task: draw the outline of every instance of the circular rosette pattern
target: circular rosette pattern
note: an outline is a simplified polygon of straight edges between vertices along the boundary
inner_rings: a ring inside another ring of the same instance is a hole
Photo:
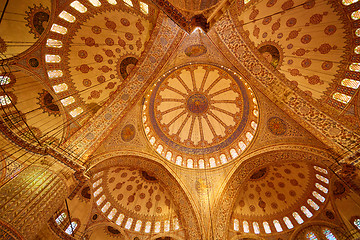
[[[163,75],[151,88],[144,103],[143,112],[143,122],[146,135],[150,143],[161,156],[178,165],[190,168],[204,168],[215,167],[228,162],[238,157],[252,141],[256,131],[259,113],[256,98],[249,85],[236,73],[227,68],[206,64],[188,64],[170,71]]]

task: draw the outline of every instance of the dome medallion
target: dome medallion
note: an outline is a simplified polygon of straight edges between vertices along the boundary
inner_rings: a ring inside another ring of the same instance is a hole
[[[152,86],[145,100],[143,110],[143,122],[146,135],[150,143],[162,157],[178,165],[191,168],[206,168],[215,167],[228,162],[238,157],[252,141],[256,131],[259,113],[256,98],[249,85],[236,73],[227,68],[206,64],[188,64],[170,71],[165,74]]]

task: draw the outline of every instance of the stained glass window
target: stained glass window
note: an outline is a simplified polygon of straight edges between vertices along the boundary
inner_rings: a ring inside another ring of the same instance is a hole
[[[350,5],[357,2],[359,0],[342,0],[342,4],[346,6]]]
[[[145,133],[148,134],[150,132],[150,128],[148,127],[145,128]]]
[[[288,217],[284,217],[283,219],[288,229],[292,229],[294,227],[292,223]]]
[[[355,219],[354,221],[354,225],[359,229],[360,229],[360,219]]]
[[[66,219],[66,215],[64,212],[60,214],[55,220],[55,222],[59,225]]]
[[[98,180],[94,183],[93,182],[93,187],[94,189],[98,187],[102,182],[102,178]]]
[[[239,145],[239,147],[243,152],[246,148],[246,146],[244,142],[242,141],[240,141],[238,145]]]
[[[76,18],[71,14],[65,11],[62,11],[59,15],[59,17],[65,20],[66,21],[71,23],[75,22]]]
[[[351,79],[344,79],[341,81],[341,85],[344,86],[355,89],[359,88],[360,84],[360,81],[355,80]]]
[[[106,197],[107,196],[103,195],[97,200],[96,204],[99,206],[100,206],[105,199]]]
[[[231,149],[230,152],[231,155],[234,160],[237,156],[238,158],[238,154],[235,149]]]
[[[308,199],[307,202],[314,210],[319,210],[319,207],[312,199]]]
[[[304,206],[303,207],[302,205],[301,210],[308,218],[310,218],[314,215]]]
[[[0,104],[3,106],[11,104],[11,100],[9,96],[7,95],[0,95]]]
[[[243,229],[245,233],[249,233],[250,229],[249,230],[249,225],[247,221],[243,221]]]
[[[257,123],[253,121],[251,122],[251,126],[255,131],[257,128]]]
[[[235,231],[239,231],[240,230],[239,221],[238,219],[234,219],[234,229]]]
[[[87,10],[87,8],[82,4],[78,1],[74,1],[69,5],[72,7],[76,10],[81,13],[85,13]]]
[[[216,167],[216,163],[214,158],[210,158],[209,160],[210,164],[210,167]]]
[[[82,113],[83,111],[84,110],[80,107],[75,108],[74,110],[70,111],[70,115],[73,117],[75,117]]]
[[[54,85],[53,88],[55,92],[55,93],[59,93],[67,90],[68,89],[68,85],[65,83],[60,83],[62,84]]]
[[[349,66],[349,70],[351,71],[360,72],[360,63],[353,63]]]
[[[357,54],[360,54],[360,46],[358,46],[354,48],[354,52]]]
[[[165,232],[169,232],[170,230],[170,221],[169,220],[165,220],[164,223],[164,230]]]
[[[53,32],[58,33],[64,35],[67,33],[67,28],[57,24],[53,24],[50,30]]]
[[[259,115],[259,114],[258,110],[253,110],[253,112],[254,116],[258,117]]]
[[[294,213],[292,214],[295,219],[298,223],[298,224],[302,224],[304,222],[300,215],[296,212],[292,212]]]
[[[140,1],[140,9],[144,14],[148,14],[149,13],[149,9],[148,4],[145,3]]]
[[[166,154],[166,159],[170,161],[171,161],[172,154],[169,150]]]
[[[54,78],[58,78],[63,76],[63,72],[60,70],[50,70],[46,73],[48,73],[48,77],[51,79]]]
[[[316,174],[316,178],[327,184],[329,184],[329,180],[325,177],[321,176],[323,175]]]
[[[358,37],[360,37],[360,28],[359,28],[355,30],[355,35]]]
[[[75,98],[71,96],[68,97],[60,100],[63,106],[67,106],[75,102]]]
[[[149,220],[147,223],[146,221],[145,228],[145,233],[150,233],[151,229],[151,223]]]
[[[187,167],[189,168],[193,168],[193,160],[192,159],[188,159],[187,162]]]
[[[316,235],[312,232],[308,232],[306,235],[306,238],[309,240],[317,240],[317,239]]]
[[[260,234],[260,230],[259,226],[257,222],[253,222],[253,227],[255,235],[256,234]]]
[[[46,45],[47,47],[60,48],[62,47],[62,42],[59,40],[51,39],[47,39]]]
[[[200,168],[202,169],[205,168],[205,164],[203,159],[201,159],[198,161],[199,167]]]
[[[263,225],[265,232],[269,234],[270,232],[271,234],[271,230],[268,222],[263,222]]]
[[[337,239],[329,229],[323,229],[323,233],[328,240],[337,240]]]
[[[320,190],[326,194],[328,193],[328,189],[320,184],[319,183],[315,183],[315,186]]]
[[[107,215],[108,219],[112,220],[116,213],[117,213],[117,209],[115,208],[113,208],[110,212],[108,216]]]
[[[142,221],[141,220],[137,220],[136,223],[134,230],[136,231],[140,231],[142,225]]]
[[[65,231],[65,233],[69,234],[67,235],[72,235],[74,232],[78,224],[76,223],[78,222],[73,222],[70,224],[69,225]]]
[[[274,220],[273,223],[277,232],[282,232],[283,230],[278,220]]]
[[[314,166],[314,168],[315,170],[325,174],[328,174],[328,171],[325,169],[318,166]]]
[[[358,11],[355,11],[351,14],[351,18],[354,20],[356,20],[360,19],[360,10],[356,10]]]
[[[246,137],[249,142],[253,139],[253,135],[249,132],[247,132],[246,135]]]
[[[61,61],[61,57],[58,55],[54,55],[46,54],[45,57],[45,62],[50,63],[59,63]]]
[[[123,215],[125,214],[120,214],[116,221],[116,224],[120,226],[125,216]]]
[[[157,221],[156,223],[155,221],[154,231],[155,233],[159,233],[161,229],[161,222]]]
[[[133,220],[132,218],[128,218],[126,223],[125,226],[126,229],[130,229],[132,224]]]
[[[180,166],[182,165],[182,157],[181,156],[177,156],[176,160],[176,164]]]
[[[162,155],[163,147],[162,145],[158,145],[157,150],[157,151],[160,155],[161,153]]]
[[[101,2],[98,0],[88,0],[93,6],[97,7],[101,6]]]
[[[117,1],[115,0],[107,0],[108,2],[109,3],[113,5],[116,5],[117,3]]]
[[[2,85],[2,86],[10,83],[11,80],[9,76],[0,75],[0,85]]]
[[[133,7],[133,4],[131,0],[123,0],[123,2],[127,5],[131,7]]]
[[[221,154],[220,157],[221,163],[223,164],[227,163],[227,159],[225,155],[226,154]]]
[[[149,142],[153,145],[155,142],[155,137],[151,137]]]
[[[314,197],[318,199],[320,202],[324,202],[325,200],[325,198],[317,192],[315,191],[312,192],[312,193]]]
[[[180,227],[179,223],[178,218],[174,218],[173,220],[174,230],[178,230]]]
[[[333,94],[333,99],[334,99],[345,104],[347,104],[351,99],[351,97],[342,93],[337,92]]]
[[[107,212],[107,211],[111,205],[111,204],[112,203],[108,202],[102,207],[101,211],[104,213]]]

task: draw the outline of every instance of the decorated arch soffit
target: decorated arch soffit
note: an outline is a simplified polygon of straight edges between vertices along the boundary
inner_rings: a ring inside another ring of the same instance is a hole
[[[274,68],[279,68],[283,55],[279,54],[279,62],[275,63],[272,55],[275,51],[273,47],[278,47],[278,42],[270,47],[266,45],[270,44],[259,45],[260,52],[251,41],[245,31],[240,28],[241,24],[236,11],[237,7],[232,9],[221,18],[208,34],[211,39],[220,49],[227,58],[239,71],[243,73],[254,86],[260,89],[264,93],[284,111],[308,130],[315,136],[336,151],[340,153],[347,149],[355,149],[360,140],[359,136],[333,119],[331,114],[326,109],[322,109],[315,101],[305,96],[302,91],[298,89],[278,71]],[[263,46],[268,48],[260,49]],[[265,60],[267,56],[269,61]]]
[[[151,79],[158,74],[161,68],[171,54],[173,49],[182,38],[184,33],[170,20],[160,13],[150,38],[147,43],[147,48],[125,81],[113,92],[111,96],[103,106],[104,106],[99,112],[68,140],[64,145],[71,148],[76,154],[81,155],[88,151],[83,157],[85,159],[93,152],[100,143],[104,139],[114,126],[113,122],[118,122],[126,113],[131,107],[135,103],[139,100],[143,92],[150,83]],[[127,58],[128,63],[133,66],[132,58]],[[121,63],[119,65],[121,71]],[[113,61],[117,59],[115,57]],[[119,74],[121,78],[121,72]]]
[[[278,146],[251,154],[240,164],[234,166],[233,170],[229,175],[228,180],[224,182],[223,187],[214,208],[214,233],[216,239],[226,239],[229,229],[234,227],[233,221],[231,221],[233,214],[232,210],[239,201],[236,201],[239,191],[246,183],[250,184],[251,178],[250,173],[253,173],[254,169],[266,169],[263,173],[268,173],[266,166],[275,165],[279,165],[279,169],[287,164],[297,169],[298,165],[292,166],[291,163],[298,163],[305,166],[309,169],[310,172],[313,172],[312,167],[308,167],[312,164],[322,166],[328,166],[335,161],[331,159],[329,154],[319,149],[309,149],[308,147],[290,146],[284,147],[284,149],[280,146]],[[279,209],[274,209],[270,203],[269,205],[265,204],[257,204],[256,206],[268,207],[272,209],[271,211],[276,211]],[[287,183],[292,186],[297,185],[294,180]],[[240,204],[242,208],[252,199],[249,197],[248,202],[244,201],[244,206]],[[255,179],[262,174],[261,170],[257,176],[253,174]],[[252,215],[246,215],[244,212],[244,218]],[[249,211],[253,211],[252,207],[247,210]],[[264,214],[261,208],[259,213]],[[309,184],[308,189],[312,188]],[[288,194],[294,194],[289,192]],[[298,177],[303,177],[302,175]],[[284,205],[288,207],[287,204]],[[294,196],[289,197],[293,198]]]
[[[143,224],[141,231],[145,233],[145,221],[153,221],[150,232],[154,234],[155,222],[162,222],[160,232],[171,232],[183,229],[186,229],[186,239],[201,239],[200,227],[198,221],[197,215],[194,210],[188,196],[173,175],[162,165],[144,157],[123,155],[119,157],[119,153],[106,153],[92,161],[90,172],[95,190],[99,189],[100,183],[99,179],[103,178],[102,182],[106,181],[107,188],[112,186],[115,190],[111,188],[109,192],[103,191],[106,196],[104,202],[100,204],[101,208],[109,200],[112,206],[117,208],[117,212],[113,219],[115,224],[118,216],[120,212],[127,213],[127,218],[131,217],[135,220],[141,220]],[[165,222],[169,216],[178,219],[179,223],[178,229],[173,221],[170,224],[170,231],[164,230]],[[122,195],[132,191],[136,193],[128,196],[127,198]],[[127,191],[121,191],[116,195],[117,189],[124,187]],[[125,227],[126,218],[123,218],[125,222],[120,224],[121,227]],[[124,182],[130,177],[132,178],[126,183]],[[97,197],[99,198],[103,193],[102,191]],[[140,199],[133,201],[133,197]],[[131,230],[134,230],[134,221]],[[145,183],[139,187],[140,182]],[[115,178],[120,178],[118,182]],[[140,206],[140,202],[145,203]],[[139,180],[137,184],[135,179]]]

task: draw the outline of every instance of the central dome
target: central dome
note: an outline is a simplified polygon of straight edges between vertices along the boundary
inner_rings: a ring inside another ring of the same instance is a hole
[[[151,144],[155,147],[156,151],[168,160],[182,166],[203,168],[215,166],[226,163],[240,155],[251,141],[257,128],[258,116],[257,102],[251,89],[248,85],[240,76],[228,69],[208,64],[189,64],[170,71],[163,75],[150,90],[150,93],[144,103],[143,120],[145,132]]]

